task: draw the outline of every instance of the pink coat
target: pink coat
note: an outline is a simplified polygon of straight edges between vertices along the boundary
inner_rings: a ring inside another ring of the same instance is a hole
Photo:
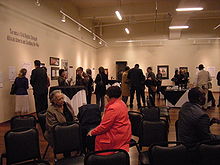
[[[129,119],[127,106],[124,103],[121,99],[114,99],[114,98],[110,100],[110,102],[106,105],[106,109],[104,113],[103,118],[99,126],[92,130],[91,135],[96,135],[95,150],[97,151],[109,149],[123,149],[127,151],[128,153],[129,149],[129,144],[131,137],[131,124]]]

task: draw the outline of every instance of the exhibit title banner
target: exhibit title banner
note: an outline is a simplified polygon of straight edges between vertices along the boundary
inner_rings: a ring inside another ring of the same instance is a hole
[[[7,36],[7,40],[12,42],[16,42],[22,44],[28,45],[34,47],[39,47],[39,45],[37,37],[30,34],[28,34],[24,32],[22,32],[16,31],[10,28],[9,30],[9,34]]]

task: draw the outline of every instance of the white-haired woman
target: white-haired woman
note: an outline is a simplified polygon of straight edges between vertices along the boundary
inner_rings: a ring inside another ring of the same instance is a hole
[[[50,99],[51,104],[48,108],[46,115],[46,127],[45,136],[50,145],[54,146],[53,145],[53,137],[52,130],[55,125],[62,123],[66,123],[76,121],[77,119],[75,116],[73,109],[70,104],[64,101],[64,97],[61,91],[59,90],[53,90],[55,91],[51,92],[49,97]]]

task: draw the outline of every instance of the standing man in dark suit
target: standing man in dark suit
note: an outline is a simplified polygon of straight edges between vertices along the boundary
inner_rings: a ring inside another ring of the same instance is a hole
[[[220,71],[219,71],[216,78],[217,78],[217,83],[219,87],[220,85]],[[220,107],[220,94],[219,97],[219,102],[217,106]]]
[[[145,77],[142,70],[140,69],[139,68],[139,64],[135,64],[135,67],[129,70],[127,78],[128,78],[130,86],[130,108],[133,108],[133,103],[135,90],[136,92],[136,96],[138,109],[142,108],[141,107],[140,95],[141,97],[142,95],[143,106],[145,106],[145,98],[143,90],[144,92],[144,85]]]
[[[34,61],[35,69],[33,69],[31,75],[30,84],[32,85],[33,89],[33,91],[35,102],[36,113],[38,113],[42,111],[47,110],[48,106],[48,96],[47,98],[48,93],[48,89],[47,85],[48,83],[46,71],[42,68],[40,67],[41,63],[39,60],[36,60]]]

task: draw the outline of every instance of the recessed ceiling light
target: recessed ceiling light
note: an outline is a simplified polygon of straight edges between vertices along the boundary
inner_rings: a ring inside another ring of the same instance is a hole
[[[36,0],[35,4],[39,7],[40,5],[40,1],[38,0]]]
[[[66,21],[65,15],[62,15],[62,17],[61,21],[65,23]]]
[[[130,33],[128,28],[125,28],[126,33],[129,34]]]
[[[93,39],[95,42],[96,38],[95,34],[93,34],[93,35]]]
[[[204,9],[201,7],[196,7],[194,8],[177,8],[176,11],[181,11],[179,12],[186,11],[200,11]]]
[[[115,11],[115,13],[118,19],[121,20],[122,20],[122,17],[119,11]]]
[[[169,26],[169,29],[188,29],[190,27],[188,26]]]

